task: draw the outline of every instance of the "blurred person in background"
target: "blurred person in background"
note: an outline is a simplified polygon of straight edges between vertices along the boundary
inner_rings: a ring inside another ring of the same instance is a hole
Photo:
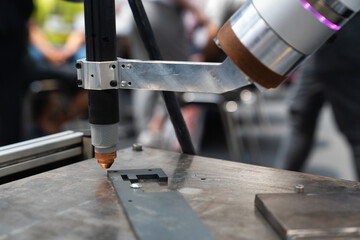
[[[85,40],[84,29],[84,16],[83,3],[76,3],[63,0],[34,0],[34,11],[31,18],[29,31],[30,33],[30,44],[31,42],[30,53],[35,60],[42,61],[46,61],[51,64],[58,65],[68,62],[75,63],[77,59],[86,57],[84,44]]]
[[[313,146],[318,118],[320,111],[326,102],[331,105],[338,128],[345,137],[350,146],[355,164],[358,177],[360,179],[360,14],[357,14],[339,33],[332,38],[335,42],[326,44],[303,65],[296,76],[294,85],[291,93],[291,97],[289,113],[290,117],[290,133],[283,143],[280,149],[277,161],[277,167],[295,171],[302,171]]]
[[[83,112],[87,112],[87,97],[85,92],[73,95],[73,93],[78,91],[75,83],[76,79],[76,71],[72,63],[65,68],[65,64],[59,65],[61,63],[70,59],[70,53],[75,51],[74,44],[65,44],[66,48],[60,48],[56,47],[63,56],[61,62],[57,56],[58,61],[51,61],[47,62],[44,54],[44,61],[40,62],[34,59],[34,54],[30,55],[28,50],[29,42],[36,41],[41,39],[39,33],[40,25],[36,25],[34,9],[34,4],[32,0],[14,0],[2,5],[0,9],[0,41],[1,53],[5,56],[1,59],[0,84],[1,93],[0,96],[0,145],[5,145],[17,142],[24,139],[24,133],[23,122],[32,121],[28,119],[23,120],[23,106],[25,94],[29,86],[33,81],[49,79],[54,79],[59,80],[60,84],[66,85],[70,91],[70,95],[75,96],[64,105],[59,105],[59,91],[47,94],[40,107],[35,104],[34,108],[41,108],[38,112],[35,120],[38,129],[32,137],[53,133],[61,130],[61,124]],[[46,1],[41,4],[48,7],[46,11],[39,15],[45,16],[47,12],[50,12],[50,7],[54,1]],[[39,40],[36,45],[40,48],[49,45]],[[36,9],[39,10],[40,1],[36,1]],[[81,41],[73,41],[78,43],[83,42],[83,36]],[[35,47],[32,50],[36,49],[41,54],[40,50]],[[66,16],[66,9],[62,11]],[[83,4],[78,4],[81,8]]]
[[[29,51],[35,69],[32,73],[31,80],[57,79],[58,90],[39,94],[36,104],[33,108],[34,115],[35,126],[30,135],[33,137],[55,133],[61,130],[64,123],[87,114],[87,92],[77,87],[76,82],[76,74],[75,63],[77,59],[85,58],[86,54],[84,43],[85,43],[84,24],[84,7],[82,1],[74,1],[70,2],[63,0],[34,0],[34,10],[29,25],[29,38],[30,42]]]
[[[21,115],[23,100],[25,89],[25,74],[26,61],[25,57],[27,52],[28,35],[27,24],[33,8],[33,4],[31,0],[12,0],[2,4],[0,11],[0,51],[2,55],[0,62],[0,146],[18,142],[21,138]]]

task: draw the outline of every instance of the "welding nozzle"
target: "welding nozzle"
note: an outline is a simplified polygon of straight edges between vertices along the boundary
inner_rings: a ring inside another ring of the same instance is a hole
[[[114,161],[117,156],[116,152],[112,152],[114,153],[99,154],[101,153],[95,153],[95,157],[98,161],[99,164],[102,168],[107,169],[111,167],[114,162]]]

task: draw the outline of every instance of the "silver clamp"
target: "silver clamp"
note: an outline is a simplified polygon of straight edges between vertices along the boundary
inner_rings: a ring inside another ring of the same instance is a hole
[[[222,63],[181,62],[161,61],[151,61],[129,60],[120,58],[116,61],[102,62],[92,62],[81,59],[77,61],[78,85],[84,89],[93,90],[122,89],[138,89],[160,91],[187,92],[210,93],[225,93],[242,87],[251,84],[249,78],[233,64],[231,60],[227,59]]]
[[[94,62],[88,61],[85,59],[77,60],[76,66],[78,79],[77,83],[79,87],[83,87],[84,89],[95,90],[112,89],[116,89],[118,84],[119,79],[119,75],[117,71],[118,65],[118,61]]]

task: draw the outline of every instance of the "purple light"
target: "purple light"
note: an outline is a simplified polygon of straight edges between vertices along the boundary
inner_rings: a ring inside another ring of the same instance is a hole
[[[304,6],[306,10],[309,10],[311,7],[310,3],[304,2],[306,3],[302,5]]]
[[[313,14],[318,20],[319,21],[324,24],[331,29],[337,31],[341,29],[341,26],[335,24],[331,22],[322,15],[319,13],[314,9],[313,8],[310,3],[309,3],[304,0],[299,0],[305,9]]]

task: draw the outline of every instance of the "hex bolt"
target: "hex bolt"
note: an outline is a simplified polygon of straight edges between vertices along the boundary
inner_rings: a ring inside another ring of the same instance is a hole
[[[81,69],[82,67],[81,63],[76,63],[75,66],[77,69]]]
[[[77,80],[76,82],[78,86],[82,85],[83,84],[82,80]]]
[[[111,81],[110,82],[110,86],[112,87],[116,87],[118,83],[116,82],[118,81],[113,80]]]
[[[304,185],[300,184],[297,184],[294,189],[296,193],[304,193]]]
[[[143,150],[142,145],[138,143],[134,144],[133,143],[132,150],[135,151],[139,152]]]

